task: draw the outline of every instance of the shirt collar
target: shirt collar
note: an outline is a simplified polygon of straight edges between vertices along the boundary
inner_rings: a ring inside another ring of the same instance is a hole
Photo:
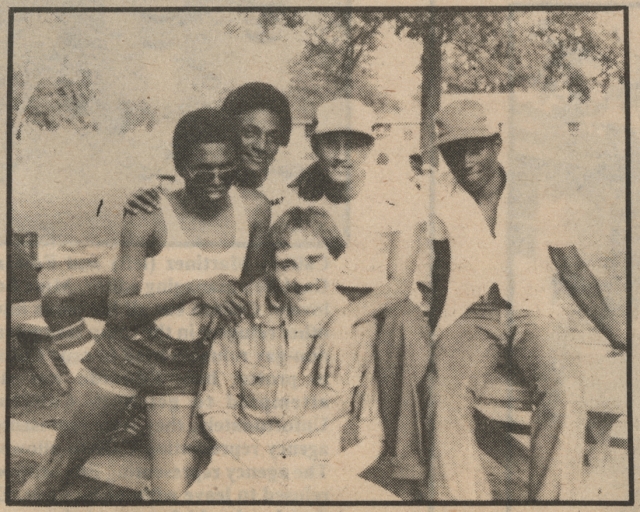
[[[318,160],[310,165],[292,181],[286,186],[289,188],[297,189],[298,196],[305,200],[312,201],[317,201],[325,197],[328,180],[325,173],[322,170]],[[375,143],[366,159],[362,165],[367,172],[367,179],[371,180],[369,169],[375,164],[378,152]]]

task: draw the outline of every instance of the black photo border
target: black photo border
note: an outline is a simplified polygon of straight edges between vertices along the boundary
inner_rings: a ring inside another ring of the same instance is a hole
[[[301,5],[294,7],[262,7],[253,5],[249,7],[211,7],[207,6],[177,7],[8,7],[7,109],[7,197],[6,266],[7,284],[7,299],[11,293],[10,267],[11,263],[12,212],[12,109],[14,24],[15,15],[21,13],[125,13],[144,12],[148,13],[215,12],[244,12],[248,13],[271,12],[347,11],[356,12],[376,11],[433,12],[451,11],[462,12],[522,11],[587,11],[591,12],[618,11],[623,12],[624,36],[625,135],[626,179],[625,197],[626,229],[626,297],[627,331],[627,408],[629,487],[629,499],[621,501],[514,501],[510,500],[484,501],[417,501],[413,502],[393,501],[158,501],[101,501],[86,500],[44,501],[27,501],[10,499],[10,372],[6,370],[5,393],[5,504],[9,506],[104,506],[197,505],[338,506],[400,506],[404,507],[423,506],[470,506],[554,506],[634,506],[633,402],[632,397],[632,283],[631,174],[631,127],[630,80],[629,7],[624,5],[607,6],[603,5],[585,6],[567,5],[505,6],[439,6],[431,7],[401,6],[384,6],[350,7]],[[7,300],[6,313],[6,333],[9,338],[11,320],[11,301]],[[10,343],[5,342],[6,362],[10,360]]]

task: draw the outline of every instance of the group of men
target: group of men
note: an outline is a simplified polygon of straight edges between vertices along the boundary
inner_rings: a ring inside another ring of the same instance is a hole
[[[573,499],[581,478],[585,421],[580,372],[561,353],[564,343],[556,324],[561,314],[555,302],[553,275],[556,271],[580,308],[617,349],[626,347],[625,322],[608,308],[596,280],[579,255],[562,203],[549,204],[510,176],[497,160],[503,143],[499,133],[489,129],[483,106],[474,100],[455,101],[437,113],[438,147],[453,178],[448,182],[431,180],[429,194],[419,193],[410,181],[386,180],[388,168],[378,163],[374,134],[375,113],[357,100],[338,98],[318,107],[310,143],[318,161],[301,173],[272,205],[259,191],[279,148],[288,144],[292,125],[288,98],[269,84],[248,83],[231,92],[219,110],[205,108],[184,115],[174,133],[174,163],[186,186],[177,192],[142,191],[130,199],[123,224],[119,255],[111,279],[86,280],[57,304],[78,316],[78,302],[95,303],[110,285],[106,332],[82,359],[67,414],[52,451],[21,490],[20,499],[51,499],[96,448],[134,395],[146,395],[152,463],[150,498],[200,500],[231,499],[393,499],[392,495],[356,476],[381,455],[390,457],[395,487],[403,499],[491,500],[491,490],[480,462],[473,421],[474,390],[506,358],[519,369],[534,392],[529,495],[534,500]],[[433,297],[429,318],[409,300],[419,247],[426,237],[434,242]],[[53,335],[87,341],[90,336],[80,317]],[[555,222],[539,222],[553,211]]]

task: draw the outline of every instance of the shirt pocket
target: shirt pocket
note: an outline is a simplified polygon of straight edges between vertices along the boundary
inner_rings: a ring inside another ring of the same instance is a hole
[[[280,385],[280,374],[276,371],[268,366],[242,361],[240,371],[242,382],[242,388],[243,402],[251,409],[267,413],[274,407]]]

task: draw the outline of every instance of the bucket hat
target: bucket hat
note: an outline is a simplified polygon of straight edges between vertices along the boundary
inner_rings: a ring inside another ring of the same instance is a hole
[[[439,111],[435,117],[435,122],[437,130],[437,139],[433,146],[439,146],[446,143],[466,139],[491,137],[500,132],[490,130],[487,125],[487,117],[483,106],[478,102],[474,100],[458,100],[451,103]]]

